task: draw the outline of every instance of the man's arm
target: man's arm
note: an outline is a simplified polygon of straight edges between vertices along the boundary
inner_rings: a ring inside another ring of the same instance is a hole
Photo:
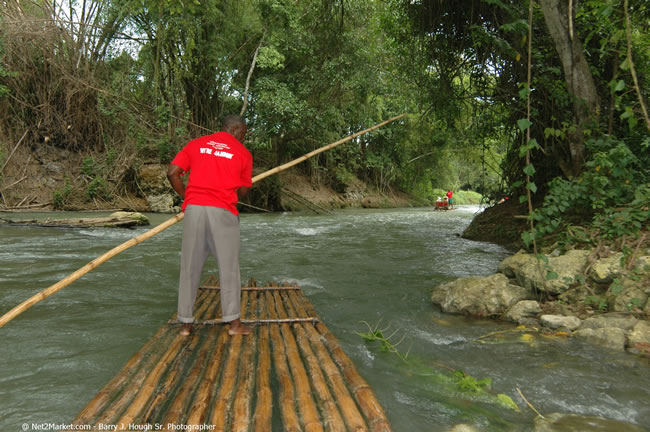
[[[173,189],[184,199],[185,191],[185,186],[181,178],[182,170],[179,166],[170,163],[167,174],[167,177]]]
[[[238,198],[241,199],[245,197],[250,189],[250,187],[242,186],[237,191]]]

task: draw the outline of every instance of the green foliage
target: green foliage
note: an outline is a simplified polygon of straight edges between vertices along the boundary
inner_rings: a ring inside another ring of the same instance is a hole
[[[609,304],[607,300],[604,296],[587,296],[585,299],[585,305],[595,307],[599,312],[603,313],[607,312],[609,308]]]
[[[86,197],[89,202],[97,198],[108,200],[112,199],[110,191],[108,184],[104,178],[98,177],[91,181],[88,185],[86,189]]]
[[[383,329],[379,329],[379,321],[375,327],[371,327],[366,321],[362,321],[368,328],[368,332],[362,332],[356,333],[368,342],[380,342],[380,349],[385,352],[389,352],[394,354],[403,361],[407,361],[408,353],[402,354],[397,348],[404,339],[404,337],[394,344],[390,339],[392,337],[396,334],[398,330],[395,330],[390,336],[385,336],[384,333],[389,330],[389,328]]]
[[[491,389],[492,384],[492,380],[489,378],[477,379],[474,377],[465,373],[461,370],[456,370],[452,375],[455,379],[458,387],[460,391],[465,392],[471,392],[478,393],[482,391]]]
[[[56,210],[64,210],[66,204],[72,195],[73,189],[72,185],[67,178],[65,184],[65,186],[61,189],[55,190],[53,198],[53,208]]]
[[[591,242],[596,242],[598,238],[582,235],[580,230],[567,229],[576,218],[597,230],[599,237],[611,240],[627,235],[636,236],[648,222],[650,215],[647,205],[650,200],[650,187],[647,167],[650,159],[647,155],[635,155],[625,142],[604,137],[592,140],[588,143],[592,156],[585,164],[586,169],[579,177],[571,180],[556,178],[551,183],[542,208],[535,211],[533,217],[536,222],[536,235],[538,239],[563,231],[569,236],[565,241],[577,240]],[[526,233],[525,241],[531,239],[532,233]]]
[[[448,385],[455,391],[492,403],[496,403],[506,408],[519,412],[520,410],[516,403],[508,395],[502,394],[494,394],[491,389],[493,381],[489,378],[478,379],[468,374],[461,370],[454,370],[451,374],[438,372],[427,366],[421,366],[421,359],[408,359],[408,353],[402,354],[397,348],[400,343],[405,339],[404,335],[397,343],[393,343],[390,339],[395,336],[397,330],[393,332],[390,336],[385,336],[385,332],[389,329],[379,329],[379,322],[373,327],[363,320],[362,322],[367,326],[368,332],[357,332],[367,343],[379,343],[381,351],[391,353],[397,356],[402,361],[405,366],[410,368],[425,379],[430,379],[444,385]]]
[[[91,157],[87,157],[83,159],[81,168],[81,172],[85,175],[89,177],[93,177],[97,174],[97,170],[96,163],[95,159]]]

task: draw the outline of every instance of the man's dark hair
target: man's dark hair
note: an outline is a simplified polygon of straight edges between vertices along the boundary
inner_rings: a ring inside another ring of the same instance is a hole
[[[238,115],[229,115],[225,117],[222,123],[222,129],[225,131],[232,131],[234,127],[241,126],[246,126],[246,122],[244,118]]]

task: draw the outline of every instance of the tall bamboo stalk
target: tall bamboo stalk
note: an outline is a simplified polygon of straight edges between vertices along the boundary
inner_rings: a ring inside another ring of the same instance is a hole
[[[168,228],[184,218],[184,213],[179,213],[156,227],[112,249],[108,252],[92,261],[59,282],[43,290],[15,307],[1,317],[0,318],[0,327],[2,327],[14,318],[35,304],[57,292],[68,285],[118,254],[150,238]],[[313,151],[295,160],[279,166],[253,177],[252,182],[254,183],[267,177],[287,169],[304,161],[318,154],[331,149],[350,140],[379,128],[389,123],[405,116],[407,114],[401,114],[371,127]]]

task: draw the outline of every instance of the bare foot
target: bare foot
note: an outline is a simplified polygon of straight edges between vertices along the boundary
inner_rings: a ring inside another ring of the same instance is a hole
[[[228,333],[230,336],[241,335],[248,335],[252,333],[252,330],[248,327],[242,324],[240,320],[241,319],[237,319],[233,321],[232,320],[230,330],[229,328]]]
[[[183,336],[189,336],[191,332],[192,328],[192,324],[190,323],[183,323],[181,328],[180,331],[180,335]]]

